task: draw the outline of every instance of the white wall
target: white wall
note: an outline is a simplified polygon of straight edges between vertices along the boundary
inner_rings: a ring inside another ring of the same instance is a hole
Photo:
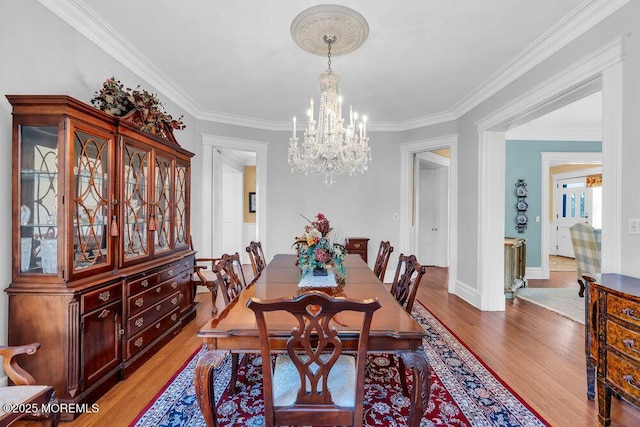
[[[47,9],[34,0],[2,0],[0,6],[0,181],[4,183],[0,188],[0,288],[5,289],[11,281],[11,184],[11,142],[12,138],[11,107],[4,94],[59,94],[68,95],[88,103],[105,80],[111,76],[117,77],[125,86],[134,87],[139,84],[147,90],[157,93],[169,113],[176,117],[184,114],[186,129],[175,133],[176,138],[183,147],[197,154],[200,148],[195,120],[174,104],[170,100],[105,53],[58,18]],[[8,300],[6,292],[0,292],[0,344],[7,343],[7,313]],[[198,197],[191,197],[192,228],[199,229],[198,217],[192,213],[201,210]],[[197,162],[192,162],[192,172],[194,176],[200,175],[200,167]],[[194,179],[192,195],[200,192],[198,180]]]

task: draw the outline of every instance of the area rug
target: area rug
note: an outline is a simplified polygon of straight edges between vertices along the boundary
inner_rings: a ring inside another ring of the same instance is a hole
[[[582,324],[585,324],[585,299],[578,295],[578,290],[573,288],[532,288],[526,287],[518,290],[516,297],[520,299],[528,301]]]
[[[549,255],[549,271],[558,271],[562,272],[567,271],[576,271],[577,267],[576,266],[576,261],[574,258],[562,257],[564,256]]]
[[[549,425],[524,402],[454,335],[420,303],[415,305],[413,314],[429,334],[423,341],[423,347],[431,366],[431,394],[426,413],[420,426],[545,426]],[[238,373],[238,390],[231,397],[226,392],[230,371],[230,357],[226,358],[222,366],[215,371],[215,393],[219,426],[264,426],[261,374],[261,365],[258,357],[248,356],[248,363],[242,363]],[[410,408],[410,400],[401,393],[397,361],[394,356],[382,354],[369,355],[365,388],[365,426],[406,426]],[[130,425],[138,427],[147,426],[205,426],[195,398],[193,379],[194,370],[199,354],[195,354]],[[411,386],[411,375],[406,377]]]

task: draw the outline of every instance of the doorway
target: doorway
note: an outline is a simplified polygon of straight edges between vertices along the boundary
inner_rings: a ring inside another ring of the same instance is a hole
[[[224,237],[226,200],[224,194],[223,173],[228,162],[236,163],[235,170],[242,170],[247,155],[253,156],[255,167],[255,204],[257,208],[255,214],[255,227],[251,227],[251,236],[241,230],[242,237],[235,247],[226,247],[229,252],[244,254],[244,249],[250,240],[261,241],[265,255],[269,261],[268,244],[265,231],[267,204],[267,156],[268,142],[248,140],[203,134],[202,139],[202,208],[202,235],[198,236],[200,240],[199,252],[202,257],[214,257],[224,253],[223,245]],[[239,211],[242,219],[243,206],[248,201],[241,196]]]
[[[571,226],[577,223],[589,224],[596,228],[602,228],[602,194],[601,187],[587,187],[587,174],[601,174],[601,168],[597,168],[553,175],[553,219],[556,227],[552,227],[551,233],[555,235],[555,255],[571,258],[575,258],[574,252],[569,230]],[[551,249],[549,253],[554,253]]]
[[[621,223],[619,214],[621,207],[621,175],[622,79],[623,37],[618,37],[611,42],[521,96],[476,123],[479,136],[478,175],[480,196],[479,201],[477,239],[478,269],[475,299],[467,299],[482,310],[504,311],[505,305],[503,286],[504,261],[502,252],[505,215],[504,193],[497,192],[496,188],[505,189],[505,131],[520,124],[600,90],[603,94],[602,163],[607,166],[603,171],[603,234],[607,237],[602,242],[602,270],[608,272],[621,272]]]
[[[416,254],[421,264],[431,266],[448,267],[449,251],[449,168],[450,149],[446,149],[417,153],[415,157],[416,176],[415,209],[417,250]]]

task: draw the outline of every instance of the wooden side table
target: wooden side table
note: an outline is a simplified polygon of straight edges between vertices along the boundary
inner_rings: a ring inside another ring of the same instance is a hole
[[[349,253],[358,254],[362,257],[365,262],[368,262],[368,244],[369,238],[357,237],[349,237],[345,247]]]

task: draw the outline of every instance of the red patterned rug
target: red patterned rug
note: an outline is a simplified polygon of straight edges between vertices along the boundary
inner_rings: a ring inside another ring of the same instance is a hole
[[[414,307],[413,315],[423,326],[428,335],[422,343],[431,366],[431,394],[427,410],[421,426],[545,426],[549,425],[503,382],[450,331],[420,303]],[[227,395],[226,388],[230,378],[230,357],[215,372],[215,392],[219,426],[264,426],[262,391],[261,366],[258,357],[249,356],[248,363],[241,365],[238,374],[238,391],[232,396]],[[386,354],[369,355],[365,388],[365,426],[406,426],[411,402],[401,392],[397,366]],[[195,353],[185,365],[129,426],[205,426],[195,398],[193,379],[194,368],[200,353]],[[411,375],[406,377],[410,385]]]

